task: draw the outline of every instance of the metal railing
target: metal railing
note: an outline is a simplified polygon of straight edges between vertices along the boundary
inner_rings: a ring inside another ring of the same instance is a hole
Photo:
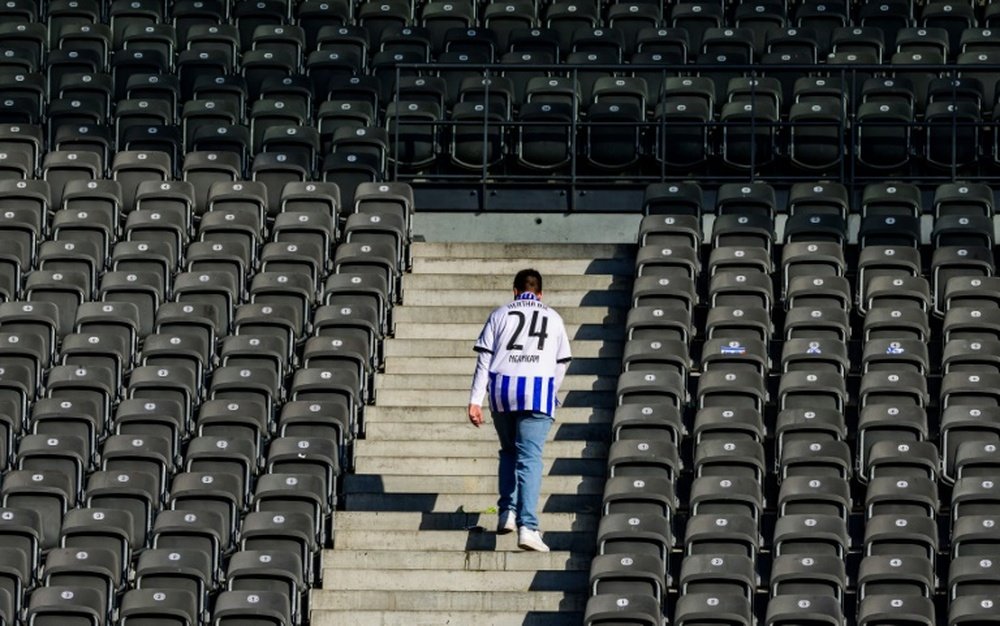
[[[406,98],[400,91],[400,79],[406,76],[435,76],[455,72],[483,78],[481,117],[475,120],[452,120],[445,111],[438,121],[410,120],[399,116],[385,122],[390,135],[391,176],[403,182],[479,187],[484,194],[491,187],[532,183],[564,186],[569,190],[631,181],[636,184],[696,178],[720,182],[760,180],[790,182],[830,177],[852,187],[887,178],[933,183],[958,180],[1000,181],[1000,151],[997,147],[998,134],[991,121],[996,96],[992,95],[1000,74],[999,64],[822,65],[745,65],[531,64],[397,64],[393,94],[398,102]],[[518,161],[518,140],[533,127],[554,126],[543,122],[519,121],[515,115],[490,110],[492,78],[516,75],[562,76],[579,85],[584,74],[600,73],[613,77],[658,75],[661,87],[669,77],[709,77],[717,85],[730,78],[776,78],[781,85],[783,99],[776,118],[764,119],[756,115],[759,81],[749,81],[747,118],[728,122],[718,117],[727,95],[717,89],[709,120],[676,122],[650,114],[661,94],[652,92],[638,121],[592,121],[585,113],[594,100],[575,99],[572,117],[565,124],[568,158],[563,167],[542,170]],[[866,123],[859,116],[865,79],[918,78],[916,111],[907,119]],[[956,114],[930,122],[922,117],[922,90],[932,78],[951,79],[952,94],[939,93],[934,102],[962,103],[956,78],[993,74],[983,91],[990,100],[981,102],[979,118],[963,118]],[[794,100],[791,85],[795,79],[808,77],[832,79],[843,85],[839,98],[843,113],[836,122],[789,120],[787,113]],[[836,127],[839,137],[837,159],[828,167],[810,168],[791,159],[781,148],[789,146],[795,129]],[[595,130],[619,127],[637,137],[635,162],[617,169],[595,165],[584,143]],[[863,161],[862,131],[905,127],[907,162],[899,167],[881,168]],[[684,166],[670,163],[663,150],[668,129],[700,128],[705,139],[705,162]],[[432,131],[438,154],[432,164],[413,169],[398,159],[401,136],[418,128]],[[481,126],[482,158],[478,163],[458,164],[449,152],[457,128]],[[937,134],[950,124],[951,145],[935,163],[927,159],[930,146],[923,145],[920,155],[914,151],[933,126]],[[727,162],[721,152],[734,132],[749,138],[749,159],[743,163]],[[958,162],[968,147],[959,143],[959,132],[971,128],[979,146],[972,162]],[[495,161],[488,157],[493,141],[500,143],[503,154]],[[756,141],[760,132],[771,141]],[[773,149],[772,154],[761,154],[761,149]]]

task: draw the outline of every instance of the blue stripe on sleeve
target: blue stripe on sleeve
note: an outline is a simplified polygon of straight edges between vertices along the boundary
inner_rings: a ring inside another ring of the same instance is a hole
[[[500,407],[502,412],[509,412],[511,411],[509,399],[509,389],[510,377],[501,375],[500,377],[501,381],[501,387],[499,397],[501,402]]]
[[[533,380],[532,407],[532,411],[537,412],[541,412],[542,408],[542,377],[534,377]]]

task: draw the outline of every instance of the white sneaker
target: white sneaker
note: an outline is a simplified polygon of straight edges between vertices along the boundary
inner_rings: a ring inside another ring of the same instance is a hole
[[[501,535],[510,533],[517,530],[515,513],[509,510],[500,515],[499,518],[496,532]]]
[[[549,552],[549,548],[542,540],[540,532],[526,527],[520,527],[518,530],[518,547],[525,550],[544,552]]]

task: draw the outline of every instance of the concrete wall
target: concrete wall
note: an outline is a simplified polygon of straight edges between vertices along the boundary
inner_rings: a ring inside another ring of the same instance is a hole
[[[548,213],[463,213],[453,212],[441,213],[418,211],[414,217],[414,239],[418,241],[439,242],[457,241],[511,243],[635,243],[641,218],[640,214],[570,214]]]

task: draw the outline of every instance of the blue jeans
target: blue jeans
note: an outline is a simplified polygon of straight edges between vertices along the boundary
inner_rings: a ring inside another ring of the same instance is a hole
[[[500,441],[498,483],[499,494],[498,511],[500,515],[509,510],[514,511],[517,524],[535,530],[539,527],[536,509],[541,485],[543,464],[542,453],[548,432],[554,420],[548,415],[525,411],[493,413],[493,422]]]

